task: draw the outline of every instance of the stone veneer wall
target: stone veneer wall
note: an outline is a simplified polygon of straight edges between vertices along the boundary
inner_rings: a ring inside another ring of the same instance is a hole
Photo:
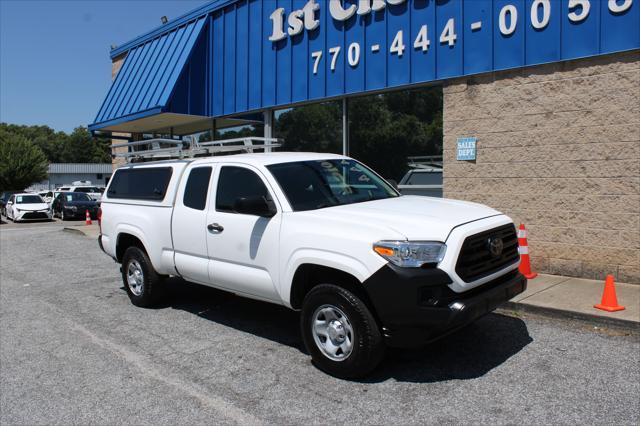
[[[518,223],[524,223],[529,231],[529,245],[535,271],[587,278],[600,279],[610,272],[621,282],[640,283],[640,51],[634,51],[457,79],[444,85],[444,192],[446,197],[475,201],[494,207],[508,214]],[[471,162],[456,161],[456,137],[477,136],[477,161]]]

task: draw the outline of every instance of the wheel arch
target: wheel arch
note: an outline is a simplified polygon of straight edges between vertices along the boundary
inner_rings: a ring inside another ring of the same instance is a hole
[[[130,232],[130,230],[123,230],[117,234],[116,245],[116,260],[121,264],[125,252],[128,248],[134,246],[139,248],[144,251],[147,255],[149,254],[141,237],[134,232]]]
[[[315,287],[322,284],[332,284],[345,289],[358,296],[369,309],[378,323],[380,322],[374,306],[369,297],[362,283],[357,277],[350,273],[340,269],[315,263],[304,263],[299,265],[294,274],[291,284],[289,303],[293,309],[300,309],[306,295]]]

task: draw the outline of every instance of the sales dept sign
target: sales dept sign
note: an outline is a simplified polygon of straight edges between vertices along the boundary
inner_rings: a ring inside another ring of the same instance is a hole
[[[457,138],[457,161],[471,161],[476,160],[476,148],[477,138],[473,137],[468,137],[464,138]]]

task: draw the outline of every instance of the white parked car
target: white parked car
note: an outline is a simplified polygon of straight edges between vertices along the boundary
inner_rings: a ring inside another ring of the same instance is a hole
[[[56,189],[57,193],[64,192],[80,192],[85,193],[94,200],[98,201],[101,199],[104,189],[96,186],[88,186],[80,185],[78,186],[72,185],[68,186],[64,186]]]
[[[153,305],[162,291],[165,277],[174,276],[300,311],[302,338],[317,367],[333,375],[348,378],[366,376],[382,359],[386,346],[412,346],[424,344],[470,323],[526,289],[526,280],[518,271],[519,259],[516,230],[510,218],[491,208],[474,203],[419,196],[403,196],[368,167],[348,157],[329,154],[295,153],[245,154],[128,165],[117,169],[102,199],[100,247],[121,266],[123,283],[133,304],[145,307]]]
[[[52,205],[52,204],[55,199],[61,192],[58,190],[54,190],[52,191],[48,191],[43,195],[40,193],[44,200],[49,206],[51,209]]]
[[[11,196],[8,201],[6,207],[6,214],[7,218],[16,221],[43,220],[51,220],[52,218],[50,207],[43,199],[40,195],[33,193],[18,193]]]

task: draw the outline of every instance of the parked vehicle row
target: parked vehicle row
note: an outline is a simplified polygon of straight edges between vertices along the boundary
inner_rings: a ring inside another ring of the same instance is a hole
[[[87,211],[92,219],[97,219],[98,215],[98,202],[90,197],[87,193],[79,192],[61,192],[55,191],[55,197],[49,202],[38,193],[11,193],[2,204],[2,209],[0,213],[8,219],[15,222],[41,220],[51,220],[55,217],[59,217],[61,220],[76,219],[85,219]],[[49,191],[45,195],[50,194],[49,197],[53,197],[54,191]],[[5,193],[2,194],[4,199]]]

